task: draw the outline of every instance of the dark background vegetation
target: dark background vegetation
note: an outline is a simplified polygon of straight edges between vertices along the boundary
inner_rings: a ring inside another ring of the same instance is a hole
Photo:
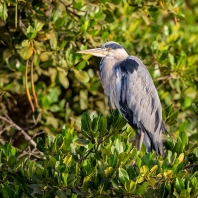
[[[198,193],[197,177],[198,143],[197,117],[198,111],[197,93],[198,81],[198,2],[194,0],[160,0],[154,1],[136,0],[132,1],[120,0],[111,1],[103,0],[99,1],[77,0],[44,0],[40,1],[32,0],[0,0],[0,149],[0,195],[7,197],[86,197],[90,196],[125,197],[153,197],[153,193],[158,197],[197,197]],[[169,134],[164,134],[165,150],[165,157],[156,158],[155,153],[146,154],[144,149],[139,153],[128,140],[133,140],[134,131],[127,126],[123,129],[125,123],[116,113],[109,117],[104,117],[110,114],[109,109],[98,74],[99,58],[76,54],[79,50],[97,47],[110,40],[116,41],[123,45],[129,54],[138,56],[144,62],[153,78],[163,107],[163,115]]]

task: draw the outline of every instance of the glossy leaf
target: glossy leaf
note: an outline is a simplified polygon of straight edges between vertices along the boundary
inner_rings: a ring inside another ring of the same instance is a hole
[[[126,172],[127,171],[122,168],[119,168],[118,171],[118,175],[119,179],[123,185],[124,183],[125,185],[125,181],[126,183],[129,179],[128,173]]]
[[[74,144],[78,146],[85,146],[89,144],[91,142],[88,140],[82,139],[78,139],[74,141]]]
[[[20,55],[22,58],[22,59],[26,60],[30,58],[32,56],[33,52],[33,51],[32,47],[25,47],[20,50]]]
[[[129,180],[125,182],[124,186],[127,191],[131,193],[135,193],[134,192],[136,188],[136,183],[134,181],[130,180]]]
[[[85,71],[81,71],[79,70],[73,69],[75,77],[77,77],[75,78],[81,82],[86,83],[89,81],[89,77],[87,73]]]

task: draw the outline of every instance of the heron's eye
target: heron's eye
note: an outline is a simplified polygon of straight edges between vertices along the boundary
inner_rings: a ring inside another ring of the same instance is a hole
[[[112,48],[108,48],[106,49],[108,52],[112,50]]]

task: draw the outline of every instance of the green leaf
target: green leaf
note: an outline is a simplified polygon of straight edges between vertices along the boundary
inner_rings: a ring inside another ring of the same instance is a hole
[[[29,40],[26,39],[21,42],[21,46],[25,48],[26,47],[30,47],[30,43]]]
[[[174,185],[178,193],[180,194],[183,189],[185,188],[184,183],[181,178],[176,178],[175,185]]]
[[[107,120],[105,116],[101,116],[98,124],[98,129],[101,135],[103,135],[107,130]]]
[[[25,47],[20,50],[19,52],[21,57],[25,60],[29,59],[32,55],[33,54],[33,50],[31,46],[27,47]]]
[[[196,159],[198,159],[198,147],[197,147],[193,150],[192,154],[193,153]]]
[[[169,117],[171,119],[175,119],[179,116],[178,115],[179,110],[175,110],[177,111],[172,112]]]
[[[155,173],[158,169],[158,165],[155,165],[150,169],[150,173]]]
[[[67,186],[68,188],[72,188],[73,187],[75,182],[76,182],[77,179],[75,175],[73,174],[69,174],[68,178],[67,179]]]
[[[3,184],[1,188],[3,188],[1,190],[3,198],[9,198],[14,197],[14,193],[12,189],[6,184],[4,184],[4,186]]]
[[[188,138],[187,134],[183,131],[180,132],[180,137],[184,147],[188,145]]]
[[[37,140],[37,149],[41,151],[42,152],[46,151],[45,150],[45,145],[43,139],[40,137],[38,137]]]
[[[108,39],[109,33],[110,32],[103,32],[102,36],[102,40],[105,41]]]
[[[38,54],[35,54],[34,56],[33,63],[35,66],[39,66],[40,62],[40,60]]]
[[[37,50],[41,52],[42,51],[46,51],[46,47],[43,42],[40,42],[34,41],[34,46],[35,50]]]
[[[148,167],[144,165],[144,167],[143,165],[140,169],[140,173],[143,175],[145,175],[149,172],[149,168]]]
[[[179,136],[177,139],[177,144],[176,142],[175,146],[173,150],[178,153],[182,153],[184,148],[183,147],[182,142]]]
[[[121,152],[118,157],[119,163],[120,164],[125,164],[127,161],[129,157],[129,154],[126,152]]]
[[[106,177],[111,177],[114,173],[115,171],[113,167],[109,167],[104,170],[104,171],[106,175]]]
[[[4,3],[0,2],[0,17],[3,21],[7,21],[6,20],[8,16],[8,10],[6,4],[7,3]]]
[[[71,165],[72,161],[72,156],[73,155],[69,154],[64,158],[63,163],[67,165]]]
[[[172,150],[174,148],[175,144],[172,138],[170,137],[166,142],[165,140],[165,145],[167,149],[168,150]]]
[[[180,194],[180,198],[191,198],[191,196],[187,190],[185,189],[183,189]]]
[[[74,141],[74,144],[78,146],[86,146],[91,142],[88,140],[82,139],[78,139]]]
[[[161,55],[159,59],[161,61],[165,60],[165,58],[166,60],[168,55],[167,51],[163,51],[162,50]]]
[[[172,170],[168,170],[163,173],[163,174],[165,178],[172,178],[173,174],[173,171]]]
[[[88,134],[90,135],[92,130],[91,125],[91,120],[88,114],[84,112],[82,115],[81,120],[81,130],[82,130]]]
[[[115,190],[119,190],[120,188],[120,184],[116,178],[115,178],[111,179],[111,181],[112,185]]]
[[[172,126],[170,125],[175,125],[177,122],[177,120],[169,118],[169,119],[166,120],[166,124]]]
[[[59,76],[59,80],[63,87],[66,89],[69,87],[69,81],[67,77],[65,76],[67,75],[62,72],[60,72],[58,74]]]
[[[141,158],[137,156],[136,161],[137,166],[140,168],[140,167],[142,163],[142,162]],[[137,150],[133,151],[136,152],[137,152]]]
[[[53,50],[55,50],[57,46],[57,39],[55,35],[51,40],[50,38],[50,45]]]
[[[48,158],[49,156],[49,165],[51,169],[54,169],[55,167],[56,161],[57,161],[53,156],[49,155]]]
[[[106,15],[105,20],[106,22],[110,23],[114,22],[114,19],[112,13],[107,9],[103,11],[105,14]]]
[[[149,185],[153,187],[154,188],[157,181],[153,178],[152,177],[148,177],[147,182],[148,180]]]
[[[77,77],[75,78],[81,82],[86,83],[89,81],[89,77],[87,73],[87,72],[80,70],[82,71],[76,70],[78,69],[73,69],[75,77]]]
[[[80,90],[80,106],[81,110],[84,110],[88,108],[88,93],[87,89],[84,89]]]
[[[174,56],[173,55],[169,53],[168,55],[170,63],[172,66],[175,64]]]
[[[99,124],[100,116],[96,117],[94,117],[92,123],[92,129],[94,132],[98,132]]]
[[[108,160],[110,167],[111,165],[114,169],[115,168],[117,167],[118,159],[116,152],[114,154],[110,156],[109,161]]]
[[[175,1],[174,2],[174,7],[179,7],[183,5],[184,1],[185,0],[177,0]]]
[[[64,41],[61,43],[60,50],[63,50],[66,45],[68,41]]]
[[[8,160],[8,165],[9,163],[10,168],[14,168],[14,167],[16,164],[16,157],[12,155],[13,156],[10,156]]]
[[[45,24],[45,23],[40,22],[37,20],[34,21],[35,30],[38,32],[41,30],[42,30],[42,29]]]
[[[62,179],[63,182],[66,187],[67,185],[67,181],[69,174],[67,173],[61,173]]]
[[[37,33],[37,32],[34,27],[33,27],[30,25],[29,25],[26,31],[26,35],[28,38],[29,39],[34,39],[36,37]]]
[[[118,175],[119,179],[123,185],[129,180],[129,178],[128,174],[126,170],[122,168],[119,168],[118,171]]]
[[[171,113],[172,109],[172,104],[170,105],[165,108],[165,111],[166,117],[169,117]]]
[[[58,87],[54,87],[50,89],[48,95],[47,93],[47,98],[50,103],[51,104],[57,102],[58,102],[58,98],[61,92],[60,91],[59,87],[57,86]]]
[[[40,58],[41,62],[48,61],[46,60],[51,60],[52,54],[52,52],[43,52],[42,54],[41,52]]]
[[[85,60],[81,61],[76,67],[76,69],[80,70],[84,68],[86,65],[87,61]]]
[[[122,143],[119,139],[116,139],[115,142],[115,147],[118,153],[119,154],[123,152],[124,151]]]
[[[148,184],[148,182],[145,182],[139,186],[136,191],[137,196],[138,195],[142,195],[146,192]]]
[[[181,68],[186,62],[186,56],[181,56],[177,62],[177,67]]]
[[[194,103],[192,103],[193,110],[197,116],[198,114],[198,100],[196,100]]]
[[[134,193],[134,192],[136,188],[136,184],[133,180],[129,180],[125,182],[124,186],[127,191],[127,192]]]

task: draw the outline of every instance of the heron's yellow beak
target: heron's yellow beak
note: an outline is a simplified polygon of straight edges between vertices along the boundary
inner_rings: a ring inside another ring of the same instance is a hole
[[[79,51],[77,53],[85,54],[89,54],[99,57],[105,57],[106,55],[105,51],[106,53],[105,49],[99,48],[94,48],[96,49],[91,49]]]

